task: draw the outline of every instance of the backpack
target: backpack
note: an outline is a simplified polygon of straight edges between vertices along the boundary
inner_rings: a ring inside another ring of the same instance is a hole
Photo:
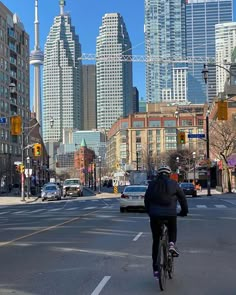
[[[161,206],[168,206],[171,204],[172,200],[171,194],[169,192],[168,185],[169,179],[160,177],[158,179],[154,181],[152,187],[150,191],[150,197],[152,201],[152,203],[154,203]]]

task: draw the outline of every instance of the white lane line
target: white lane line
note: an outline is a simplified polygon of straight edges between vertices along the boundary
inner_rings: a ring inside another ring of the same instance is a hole
[[[14,212],[11,214],[19,214],[29,212],[27,211],[23,210],[25,211],[20,211]]]
[[[226,208],[226,206],[224,205],[215,205],[216,208]]]
[[[139,232],[135,237],[133,240],[133,241],[137,241],[139,237],[143,234],[143,232]]]
[[[91,295],[96,295],[100,294],[100,293],[104,287],[107,282],[108,282],[111,277],[112,276],[105,276],[101,281],[96,288],[92,293]]]
[[[36,213],[41,212],[47,210],[45,209],[39,209],[31,211],[31,213]]]
[[[10,212],[11,211],[7,211],[5,212],[1,212],[0,215],[6,214]]]
[[[74,207],[66,209],[68,211],[75,210],[79,208],[77,207]]]
[[[85,207],[87,208],[83,208],[83,210],[87,210],[94,209],[97,207]]]
[[[48,211],[53,212],[58,211],[63,209],[61,208],[56,208],[52,209],[48,210]]]
[[[98,202],[100,200],[92,199],[94,200],[90,200],[93,202]]]
[[[205,205],[196,205],[197,208],[207,208],[207,206]]]

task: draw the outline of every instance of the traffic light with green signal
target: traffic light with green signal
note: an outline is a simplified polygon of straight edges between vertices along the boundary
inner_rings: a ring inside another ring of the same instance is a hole
[[[33,154],[36,158],[37,157],[41,156],[42,152],[42,145],[38,143],[36,143],[35,145],[34,143],[33,150]]]
[[[181,144],[185,144],[186,143],[186,139],[185,132],[181,132],[183,131],[179,132],[178,133],[178,143]]]

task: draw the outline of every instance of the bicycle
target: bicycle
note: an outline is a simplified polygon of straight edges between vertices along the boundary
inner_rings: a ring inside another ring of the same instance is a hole
[[[163,291],[164,291],[166,287],[166,284],[167,276],[171,279],[173,278],[174,268],[174,259],[173,255],[169,252],[169,243],[168,230],[166,224],[167,221],[163,220],[161,224],[161,233],[158,252],[157,263],[158,270],[159,274],[159,286],[162,292]]]

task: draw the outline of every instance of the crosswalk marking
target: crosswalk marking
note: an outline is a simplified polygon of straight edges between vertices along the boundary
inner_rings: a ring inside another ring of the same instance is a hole
[[[224,205],[215,205],[216,208],[226,208],[226,206]]]
[[[87,210],[94,209],[97,207],[85,207],[87,208],[83,208],[83,210]]]
[[[62,208],[56,208],[52,209],[48,210],[48,211],[53,212],[58,211],[64,209]]]
[[[7,212],[1,212],[0,215],[1,215],[9,213],[9,211],[5,211]]]
[[[205,205],[196,205],[197,208],[207,208],[207,206]]]
[[[79,208],[77,207],[74,207],[66,209],[68,211],[75,210]]]
[[[13,214],[17,214],[26,213],[28,212],[28,210],[26,211],[25,210],[21,211],[13,212]]]

